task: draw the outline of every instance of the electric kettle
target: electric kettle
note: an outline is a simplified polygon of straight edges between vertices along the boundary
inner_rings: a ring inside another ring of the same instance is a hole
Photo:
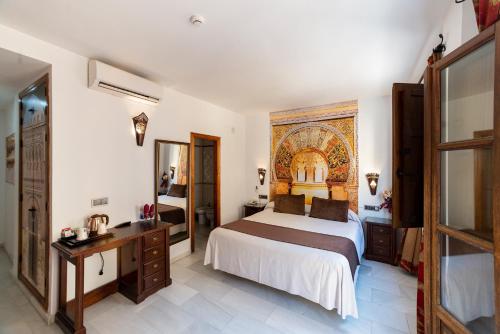
[[[97,215],[93,215],[88,219],[87,226],[87,227],[89,231],[89,237],[94,237],[98,235],[99,226],[102,225],[106,226],[109,222],[109,216],[108,216],[104,214],[95,214]]]

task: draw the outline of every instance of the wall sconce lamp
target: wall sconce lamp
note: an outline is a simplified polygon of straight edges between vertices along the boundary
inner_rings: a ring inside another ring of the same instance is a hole
[[[170,176],[171,180],[173,180],[175,175],[175,171],[176,167],[174,166],[170,166]]]
[[[258,172],[260,184],[263,185],[264,183],[266,173],[266,169],[262,168],[258,168]]]
[[[143,146],[144,139],[148,121],[148,118],[145,113],[141,113],[141,114],[133,118],[134,130],[135,130],[136,138],[136,142],[138,146]]]
[[[379,174],[377,173],[370,173],[366,174],[367,179],[370,190],[371,195],[376,195],[377,187],[378,186]]]

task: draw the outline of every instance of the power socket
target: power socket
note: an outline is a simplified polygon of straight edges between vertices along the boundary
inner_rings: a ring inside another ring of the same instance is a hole
[[[91,202],[91,207],[101,206],[108,205],[109,202],[108,197],[103,197],[105,198],[92,199]]]
[[[380,211],[380,206],[374,205],[364,205],[364,209],[368,211],[376,211],[376,212]]]

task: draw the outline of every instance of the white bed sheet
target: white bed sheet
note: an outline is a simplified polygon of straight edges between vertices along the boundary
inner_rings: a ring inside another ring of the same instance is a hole
[[[187,199],[186,198],[176,197],[164,195],[160,195],[159,197],[158,195],[158,203],[167,205],[179,207],[185,210],[186,208],[187,203]]]
[[[349,264],[345,256],[334,252],[266,239],[222,228],[216,228],[210,235],[206,250],[204,265],[212,264],[214,269],[220,270],[264,284],[305,298],[321,305],[328,310],[337,309],[337,313],[344,318],[351,316],[357,318],[358,314],[355,296],[355,287]],[[298,229],[348,238],[354,242],[360,259],[364,250],[364,237],[362,225],[357,216],[351,211],[349,222],[345,223],[319,219],[306,216],[293,215],[273,212],[272,208],[267,208],[263,211],[244,219],[257,222]]]
[[[441,258],[441,265],[442,275],[441,279],[442,285],[442,304],[447,309],[459,320],[464,324],[482,317],[493,317],[495,313],[495,303],[493,298],[495,290],[494,284],[493,255],[484,253],[473,254],[449,256]]]

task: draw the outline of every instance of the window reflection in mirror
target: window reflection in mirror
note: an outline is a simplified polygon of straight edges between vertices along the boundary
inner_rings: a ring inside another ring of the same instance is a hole
[[[189,144],[183,143],[156,140],[155,150],[156,164],[156,199],[157,219],[162,222],[170,224],[170,244],[174,244],[183,240],[189,238],[189,225],[188,216],[189,192],[188,188],[189,178],[189,165],[188,161],[189,153]]]

